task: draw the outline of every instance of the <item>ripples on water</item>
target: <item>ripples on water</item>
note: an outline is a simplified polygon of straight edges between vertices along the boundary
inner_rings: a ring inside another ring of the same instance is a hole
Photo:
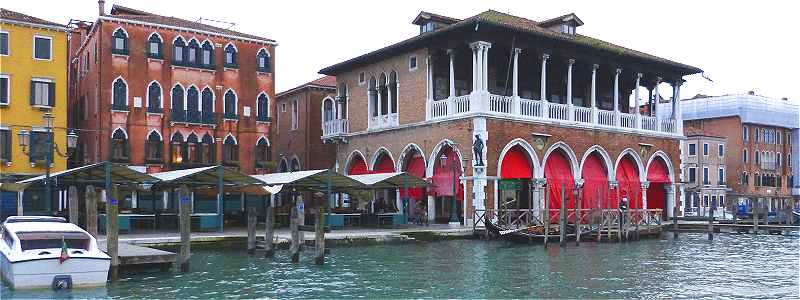
[[[676,240],[646,240],[628,243],[583,243],[579,248],[571,244],[565,248],[555,246],[545,249],[540,245],[519,245],[496,241],[491,242],[466,240],[390,245],[333,248],[325,266],[313,265],[313,250],[304,253],[299,264],[291,264],[287,251],[279,251],[274,259],[265,259],[259,255],[249,256],[243,251],[196,251],[192,258],[192,272],[188,274],[154,272],[127,276],[103,289],[84,289],[61,293],[46,291],[12,291],[2,287],[2,298],[109,298],[132,299],[181,298],[351,298],[359,297],[380,298],[710,298],[799,298],[799,238],[767,235],[717,235],[714,242],[708,242],[702,234],[687,234]]]

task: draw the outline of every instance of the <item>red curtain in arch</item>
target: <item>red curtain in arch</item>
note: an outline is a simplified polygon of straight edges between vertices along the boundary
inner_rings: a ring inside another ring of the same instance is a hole
[[[533,171],[531,165],[528,155],[521,146],[517,145],[507,151],[502,161],[501,178],[506,179],[528,179],[532,178]]]
[[[601,157],[596,154],[590,154],[587,158],[582,167],[582,177],[584,181],[582,195],[581,208],[597,208],[600,202],[603,206],[608,205],[607,201],[601,200],[600,199],[610,194],[608,190],[608,173]]]
[[[549,155],[545,164],[545,175],[547,182],[547,184],[550,188],[550,209],[559,209],[561,206],[561,194],[564,187],[566,188],[565,192],[567,203],[567,208],[572,208],[573,197],[572,192],[574,188],[574,179],[570,162],[566,155],[560,150],[556,150]],[[551,219],[553,216],[551,213]]]
[[[404,165],[405,169],[404,171],[409,173],[420,178],[425,178],[425,164],[422,156],[416,151],[407,161]],[[424,188],[408,188],[408,197],[415,200],[420,201],[425,198]],[[400,193],[401,197],[406,197],[405,190],[401,188]]]
[[[433,176],[433,185],[430,192],[438,196],[453,196],[453,180],[454,176],[459,177],[461,176],[461,163],[458,157],[452,148],[447,147],[442,150],[439,155],[435,157]],[[463,199],[463,185],[459,183],[456,192],[456,198],[460,203]],[[441,158],[442,155],[446,156],[446,163],[442,165]],[[455,174],[452,172],[455,168]],[[456,179],[456,183],[460,180]]]
[[[359,156],[355,157],[354,157],[352,161],[348,171],[348,175],[358,175],[369,174],[369,172],[366,164],[364,160]]]
[[[657,158],[653,160],[648,168],[647,177],[648,182],[650,182],[647,192],[648,209],[665,209],[666,196],[665,185],[671,183],[668,170],[662,159]]]
[[[642,208],[641,183],[636,163],[629,156],[625,156],[619,163],[616,173],[616,179],[618,184],[619,198],[616,197],[617,191],[614,191],[613,200],[610,207],[617,208],[622,198],[627,198],[628,202],[628,208]]]
[[[395,172],[394,162],[392,160],[389,156],[385,154],[381,154],[380,156],[373,167],[373,171],[370,173],[391,173]]]

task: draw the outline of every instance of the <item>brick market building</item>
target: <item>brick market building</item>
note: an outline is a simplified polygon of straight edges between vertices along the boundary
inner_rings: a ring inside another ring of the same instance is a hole
[[[749,92],[745,94],[736,94],[720,96],[705,96],[701,95],[681,101],[684,127],[688,134],[692,132],[721,137],[726,140],[725,179],[728,187],[726,207],[729,212],[734,204],[747,204],[751,206],[757,201],[771,211],[797,206],[800,196],[797,192],[797,159],[799,152],[797,132],[800,128],[800,108],[786,99],[769,98]],[[663,114],[670,113],[664,109]]]
[[[234,167],[248,174],[266,173],[269,166],[271,115],[274,110],[275,84],[274,64],[276,42],[270,39],[196,22],[115,5],[107,16],[104,10],[104,1],[100,0],[98,19],[93,23],[79,22],[73,31],[71,41],[70,126],[80,130],[79,155],[73,165],[81,165],[108,159],[155,172],[219,164]]]
[[[335,145],[331,143],[325,143],[321,138],[323,131],[322,123],[340,119],[336,113],[343,113],[336,101],[336,78],[332,76],[326,76],[301,85],[278,94],[275,117],[275,140],[280,142],[275,145],[276,160],[276,170],[280,172],[322,169],[333,169],[335,160]]]
[[[540,215],[545,190],[550,190],[551,208],[558,208],[561,190],[565,188],[569,207],[574,206],[573,191],[582,198],[582,206],[616,207],[620,199],[628,199],[633,207],[671,210],[674,205],[680,158],[679,140],[684,137],[680,112],[662,119],[656,112],[674,104],[679,112],[679,100],[653,104],[652,113],[642,114],[635,108],[643,105],[641,95],[654,94],[653,100],[671,92],[673,99],[678,99],[683,76],[702,72],[697,68],[612,44],[575,32],[583,23],[576,15],[570,14],[540,22],[490,10],[462,20],[421,11],[412,23],[420,28],[419,35],[386,47],[322,69],[320,73],[337,77],[337,96],[344,109],[340,119],[324,122],[323,140],[339,143],[337,162],[345,174],[405,171],[428,179],[433,185],[426,190],[411,190],[412,205],[427,210],[428,219],[438,222],[477,222],[486,209],[505,208],[530,209]],[[390,201],[400,208],[404,193],[389,193]]]

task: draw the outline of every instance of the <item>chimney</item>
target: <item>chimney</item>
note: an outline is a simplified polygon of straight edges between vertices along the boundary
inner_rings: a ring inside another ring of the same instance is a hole
[[[99,0],[98,2],[99,16],[104,16],[105,14],[104,6],[105,2],[104,0]]]
[[[748,95],[755,95],[754,91],[748,91]]]

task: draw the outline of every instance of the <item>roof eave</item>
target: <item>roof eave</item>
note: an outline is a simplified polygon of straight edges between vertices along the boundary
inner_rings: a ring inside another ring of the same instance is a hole
[[[134,20],[123,18],[119,18],[111,16],[101,16],[97,19],[100,20],[128,23],[133,24],[147,26],[153,26],[160,27],[167,29],[182,31],[187,31],[201,34],[214,35],[228,38],[237,39],[276,46],[280,45],[275,40],[263,38],[259,39],[216,32],[204,30],[182,27],[157,23]]]

